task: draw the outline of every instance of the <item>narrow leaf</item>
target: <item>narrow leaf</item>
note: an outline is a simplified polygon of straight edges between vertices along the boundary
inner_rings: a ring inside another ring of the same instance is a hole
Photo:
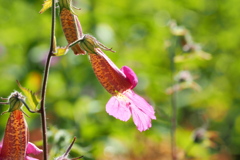
[[[36,110],[38,105],[41,100],[37,97],[36,93],[34,93],[30,90],[23,87],[21,85],[18,80],[17,83],[19,87],[22,91],[26,97],[26,102],[29,107],[34,110]]]
[[[46,10],[52,6],[52,0],[45,0],[42,8],[39,13],[41,14],[46,11]]]

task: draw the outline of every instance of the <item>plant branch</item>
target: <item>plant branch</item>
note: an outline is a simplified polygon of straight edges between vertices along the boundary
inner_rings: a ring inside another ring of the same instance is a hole
[[[52,55],[54,48],[54,44],[55,26],[55,15],[56,13],[55,0],[52,0],[52,19],[51,30],[51,34],[50,47],[47,59],[45,66],[43,78],[42,87],[41,99],[41,103],[40,107],[39,112],[41,115],[42,129],[43,147],[43,154],[44,160],[47,160],[48,156],[48,152],[47,135],[47,127],[45,105],[45,101],[46,93],[47,83],[49,72]]]

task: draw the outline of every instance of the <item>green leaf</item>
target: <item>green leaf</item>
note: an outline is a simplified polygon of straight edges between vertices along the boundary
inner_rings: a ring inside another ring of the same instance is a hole
[[[52,6],[52,0],[45,0],[42,8],[39,13],[41,14],[46,11],[46,10]]]
[[[37,94],[32,92],[32,91],[21,86],[20,82],[18,80],[17,83],[19,87],[22,91],[23,93],[26,97],[26,103],[31,109],[36,110],[37,110],[37,107],[41,100],[37,97]]]

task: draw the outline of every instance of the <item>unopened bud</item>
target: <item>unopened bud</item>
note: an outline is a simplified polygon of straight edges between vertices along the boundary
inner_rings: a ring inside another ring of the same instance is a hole
[[[8,111],[8,112],[12,112],[16,110],[20,110],[23,105],[22,100],[24,100],[24,96],[22,95],[18,92],[14,92],[10,95],[9,99],[9,103],[10,107]]]
[[[87,52],[88,53],[92,53],[97,54],[96,49],[98,48],[109,51],[114,52],[116,51],[111,50],[113,49],[107,47],[101,43],[94,37],[90,35],[86,34],[80,42],[80,44],[81,48]]]

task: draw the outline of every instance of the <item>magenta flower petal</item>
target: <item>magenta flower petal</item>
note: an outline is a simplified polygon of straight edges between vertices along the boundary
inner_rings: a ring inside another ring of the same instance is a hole
[[[152,119],[156,119],[155,114],[154,116],[155,112],[152,106],[144,99],[140,96],[135,93],[134,91],[130,90],[129,90],[123,94],[128,97],[136,107],[147,115]]]
[[[132,113],[134,123],[137,127],[138,130],[142,132],[148,129],[152,126],[151,124],[151,120],[156,118],[154,114],[156,114],[155,113],[152,106],[146,102],[143,98],[136,94],[131,90],[128,90],[123,93],[119,93],[117,96],[113,96],[108,102],[106,106],[106,112],[118,119],[125,121],[129,120],[129,119]]]
[[[132,112],[133,119],[134,123],[137,127],[138,130],[141,131],[141,132],[146,130],[152,126],[151,124],[151,120],[148,115],[145,114],[145,113],[138,109],[133,109]]]
[[[152,106],[146,102],[143,98],[136,94],[131,90],[129,90],[125,92],[124,95],[129,98],[131,102],[130,106],[133,118],[133,120],[139,131],[144,131],[150,128],[151,126],[151,121],[152,119],[156,119],[155,115],[154,115],[155,113]]]
[[[130,82],[132,85],[131,89],[134,88],[135,88],[135,87],[138,83],[138,79],[136,75],[132,69],[126,66],[123,66],[121,69],[121,71],[125,74],[127,78]]]
[[[44,152],[40,149],[34,144],[30,142],[28,142],[27,150],[26,153],[28,154],[32,154],[36,155],[41,153]]]
[[[123,121],[127,121],[131,117],[131,113],[129,108],[126,106],[128,106],[124,100],[122,99],[117,98],[114,96],[112,97],[111,98],[106,105],[106,112],[110,115],[114,116],[114,117]]]

